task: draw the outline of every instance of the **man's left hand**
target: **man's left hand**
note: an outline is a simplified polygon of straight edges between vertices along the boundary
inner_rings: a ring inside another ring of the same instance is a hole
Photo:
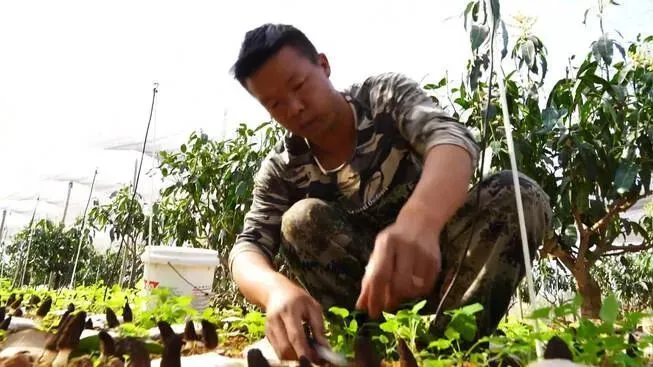
[[[362,281],[361,293],[355,307],[360,310],[365,310],[372,319],[378,318],[383,311],[391,312],[403,302],[427,295],[433,288],[441,267],[441,259],[439,239],[440,230],[438,226],[431,220],[426,208],[404,208],[394,224],[389,226],[377,235],[374,247]]]

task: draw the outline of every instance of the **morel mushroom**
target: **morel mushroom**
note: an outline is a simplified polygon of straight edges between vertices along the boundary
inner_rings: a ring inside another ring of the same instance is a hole
[[[120,324],[116,315],[114,311],[109,307],[107,307],[106,310],[106,319],[108,328],[114,328],[120,325]]]

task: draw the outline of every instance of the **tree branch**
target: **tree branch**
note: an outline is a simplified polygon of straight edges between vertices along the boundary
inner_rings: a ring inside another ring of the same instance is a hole
[[[653,243],[649,243],[651,244],[646,244],[620,247],[622,246],[612,246],[609,250],[605,252],[602,256],[614,256],[621,255],[626,253],[630,253],[644,251],[653,248]],[[610,251],[619,251],[617,252],[608,252]]]
[[[545,237],[544,244],[542,248],[540,257],[545,257],[542,255],[550,254],[558,259],[566,267],[571,271],[574,267],[575,263],[575,259],[566,251],[560,247],[559,241],[555,235],[551,237]]]
[[[605,235],[596,246],[596,250],[591,254],[592,256],[589,254],[587,256],[588,259],[592,264],[597,260],[606,252],[610,250],[611,246],[608,242],[606,238],[605,239]]]
[[[540,294],[547,302],[553,306],[556,306],[556,299],[554,295],[553,297],[553,301],[550,297],[549,299],[549,295],[547,291],[542,291],[544,292],[540,292]]]
[[[589,233],[586,227],[583,223],[580,214],[577,207],[572,207],[572,213],[575,223],[580,235],[580,243],[578,253],[578,258],[585,258],[589,247]]]
[[[625,211],[632,207],[636,202],[645,197],[644,195],[638,195],[634,198],[629,200],[627,197],[623,197],[615,201],[612,206],[604,216],[596,222],[589,228],[589,232],[592,232],[596,233],[605,229],[614,216],[621,212]]]

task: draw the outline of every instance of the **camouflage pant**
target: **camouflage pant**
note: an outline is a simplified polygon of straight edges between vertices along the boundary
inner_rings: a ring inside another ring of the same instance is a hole
[[[442,271],[434,289],[428,297],[425,312],[434,313],[443,294],[450,283],[462,253],[471,236],[471,243],[462,263],[460,271],[443,305],[443,311],[479,301],[485,309],[476,316],[480,336],[492,333],[507,310],[510,299],[525,272],[513,181],[510,170],[488,176],[471,190],[465,203],[447,224],[441,234]],[[375,236],[383,228],[370,228],[366,230],[355,226],[348,214],[338,208],[318,199],[305,199],[293,205],[285,214],[282,220],[282,252],[292,274],[326,310],[333,305],[352,309],[359,294],[364,270],[372,250]],[[547,195],[533,180],[520,174],[520,185],[526,225],[526,229],[531,258],[535,257],[535,251],[548,231],[552,215]],[[435,332],[441,331],[447,323],[438,323]],[[480,190],[480,201],[476,207],[477,190]]]

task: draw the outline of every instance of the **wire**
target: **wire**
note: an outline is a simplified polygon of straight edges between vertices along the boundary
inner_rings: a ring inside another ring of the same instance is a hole
[[[80,231],[80,235],[73,269],[70,283],[69,287],[72,289],[74,286],[74,282],[78,264],[80,254],[83,241],[85,237],[84,232],[86,221],[87,214],[90,203],[92,198],[93,190],[97,175],[98,171],[96,167],[91,185],[85,209],[84,209]]]
[[[172,265],[170,261],[168,261],[167,264],[170,268],[172,268],[175,273],[183,280],[189,285],[191,286],[193,290],[196,290],[206,296],[211,296],[211,293],[205,291],[200,288],[192,283],[185,277]]]
[[[137,175],[135,179],[133,193],[130,201],[128,207],[128,211],[126,221],[128,224],[131,217],[131,209],[136,195],[142,167],[143,163],[143,158],[145,154],[146,145],[152,119],[155,103],[156,95],[158,91],[158,83],[155,83],[153,90],[153,94],[150,112],[141,154],[141,158],[140,161]],[[116,277],[117,263],[118,259],[120,258],[119,255],[125,242],[126,235],[122,233],[122,238],[111,270],[111,274],[108,281],[112,281]],[[107,291],[109,287],[107,285],[104,292],[103,301],[106,300]]]
[[[507,100],[504,83],[499,82],[499,89],[501,97],[505,129],[512,171],[513,184],[515,188],[515,193],[518,216],[520,227],[520,232],[525,265],[525,271],[531,303],[535,303],[535,294],[532,276],[532,271],[530,261],[530,252],[527,243],[527,237],[519,182],[514,146],[512,136],[511,125],[509,117]],[[536,351],[538,359],[542,359],[542,344],[540,340],[536,338]],[[535,331],[539,334],[539,326],[537,320],[535,320]],[[502,76],[505,80],[505,76],[501,67]]]

